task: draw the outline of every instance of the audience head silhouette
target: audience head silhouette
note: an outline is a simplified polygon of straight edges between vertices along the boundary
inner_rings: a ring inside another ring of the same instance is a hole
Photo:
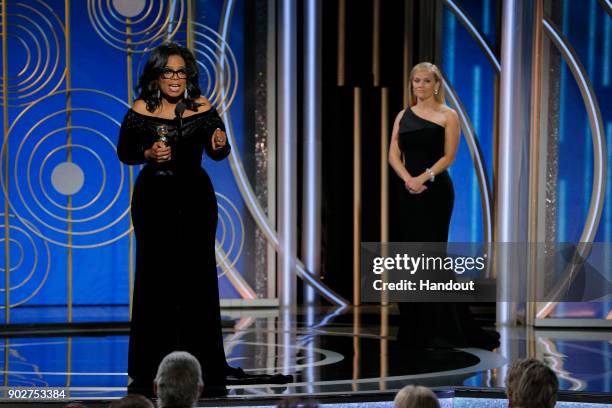
[[[112,402],[109,406],[109,408],[155,408],[154,404],[150,400],[145,397],[141,395],[135,394],[131,394],[120,399]]]
[[[171,407],[174,408],[189,408],[193,406],[198,399],[202,391],[203,385],[201,366],[196,358],[188,352],[176,351],[167,355],[161,362],[158,369],[154,384],[154,389],[158,399],[158,407],[163,408]]]
[[[427,387],[410,385],[401,389],[397,394],[394,400],[393,408],[440,408],[438,400],[435,394]]]
[[[536,359],[530,358],[517,361],[511,366],[506,377],[506,391],[509,402],[509,407],[514,408],[553,408],[556,402],[559,383],[556,375],[548,366]]]
[[[307,399],[302,399],[298,397],[290,397],[282,399],[278,404],[276,408],[319,408],[318,402]]]

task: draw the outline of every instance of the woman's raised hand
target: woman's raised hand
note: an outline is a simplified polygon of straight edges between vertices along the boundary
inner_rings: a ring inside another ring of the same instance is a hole
[[[224,131],[220,130],[222,129],[217,128],[213,133],[211,141],[212,141],[212,145],[214,150],[217,150],[222,148],[226,145],[227,141],[227,136]]]

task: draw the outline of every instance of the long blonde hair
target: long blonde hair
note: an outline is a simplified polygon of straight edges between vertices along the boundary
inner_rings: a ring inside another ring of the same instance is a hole
[[[401,389],[397,394],[394,400],[393,408],[440,408],[438,400],[435,394],[428,388],[421,386],[408,385]]]
[[[445,93],[443,83],[443,77],[439,68],[435,65],[429,62],[421,62],[413,67],[410,73],[408,81],[408,95],[409,105],[412,106],[417,103],[416,97],[414,95],[412,87],[412,83],[414,75],[417,71],[426,71],[433,74],[435,82],[439,84],[439,92],[436,94],[434,94],[434,99],[439,103],[444,103],[445,99]]]

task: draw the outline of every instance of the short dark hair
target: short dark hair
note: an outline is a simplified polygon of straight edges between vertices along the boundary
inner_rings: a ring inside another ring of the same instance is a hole
[[[547,366],[539,360],[531,358],[516,361],[511,365],[505,380],[508,399],[512,407],[531,408],[552,408],[555,406],[559,384],[556,374]]]
[[[158,80],[167,63],[170,56],[175,55],[182,57],[185,62],[185,70],[188,75],[186,81],[187,97],[184,101],[188,108],[192,110],[197,110],[196,99],[201,96],[201,91],[199,87],[199,74],[195,57],[191,50],[176,43],[168,42],[160,45],[153,49],[146,63],[137,85],[136,89],[139,94],[137,98],[145,101],[148,110],[152,112],[160,105],[161,101],[159,90]]]

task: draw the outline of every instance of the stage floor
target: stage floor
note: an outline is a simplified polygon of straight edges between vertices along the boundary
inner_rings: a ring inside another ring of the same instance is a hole
[[[277,309],[243,310],[223,310],[227,327],[224,331],[226,351],[230,364],[243,367],[246,371],[262,373],[282,372],[295,374],[295,383],[279,386],[263,385],[230,387],[230,399],[261,398],[282,396],[389,395],[407,384],[420,384],[441,389],[457,387],[498,390],[503,386],[508,362],[530,355],[546,360],[559,376],[561,390],[596,393],[612,393],[612,331],[600,330],[595,331],[527,330],[523,328],[501,329],[501,347],[493,352],[474,348],[450,350],[411,350],[403,348],[395,341],[394,308],[367,307],[360,310],[337,311],[311,308],[303,311],[294,319],[282,320]],[[38,326],[4,327],[2,348],[3,386],[8,387],[68,387],[72,399],[104,400],[125,395],[128,381],[127,370],[128,329],[126,324],[114,323],[106,325]]]

